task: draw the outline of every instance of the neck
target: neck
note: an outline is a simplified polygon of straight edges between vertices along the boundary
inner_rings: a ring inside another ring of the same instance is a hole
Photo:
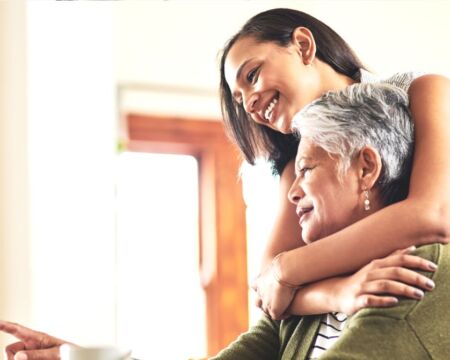
[[[329,65],[319,60],[320,61],[315,62],[320,75],[323,93],[330,91],[338,91],[343,89],[350,85],[358,82],[353,79],[343,74],[337,72]]]

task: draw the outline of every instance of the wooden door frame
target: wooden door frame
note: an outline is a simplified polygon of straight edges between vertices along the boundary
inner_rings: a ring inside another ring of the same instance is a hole
[[[222,123],[216,120],[199,120],[154,116],[131,113],[126,116],[127,139],[125,148],[130,151],[166,153],[192,155],[199,161],[199,198],[200,262],[199,266],[201,282],[206,294],[207,342],[208,357],[213,355],[226,346],[240,334],[248,329],[248,294],[245,207],[243,200],[241,183],[238,178],[239,168],[241,163],[239,153],[226,137]]]

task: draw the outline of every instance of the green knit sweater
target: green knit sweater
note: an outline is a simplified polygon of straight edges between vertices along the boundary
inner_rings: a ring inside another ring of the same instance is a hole
[[[362,360],[366,359],[421,360],[426,359],[445,360],[450,358],[450,247],[436,244],[421,247],[415,253],[438,264],[436,273],[424,273],[435,281],[437,287],[421,300],[402,299],[396,307],[382,309],[380,308],[364,309],[348,319],[347,326],[336,343],[319,359],[324,360],[336,360],[349,359]],[[253,327],[217,355],[214,360],[294,360],[306,359],[320,323],[320,316],[296,316],[278,322],[264,317]]]

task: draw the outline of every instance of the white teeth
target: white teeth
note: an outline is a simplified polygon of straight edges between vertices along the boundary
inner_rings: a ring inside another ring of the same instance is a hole
[[[274,106],[277,104],[278,100],[278,98],[274,98],[271,102],[266,109],[265,114],[264,113],[266,121],[270,121],[270,117],[271,118]]]

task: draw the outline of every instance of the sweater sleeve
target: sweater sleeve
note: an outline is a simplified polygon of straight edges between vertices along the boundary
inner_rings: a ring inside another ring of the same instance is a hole
[[[450,269],[450,246],[435,244],[421,247],[414,253],[439,265],[435,273],[422,273],[434,280],[437,288],[426,294],[422,300],[402,299],[397,306],[389,308],[372,308],[363,309],[350,319],[348,325],[337,342],[319,359],[322,360],[377,359],[415,360],[430,359],[447,359],[450,349],[450,340],[448,336],[450,329],[450,298],[448,294],[450,287],[449,273]]]
[[[227,347],[214,357],[209,360],[273,360],[279,358],[280,345],[279,334],[280,322],[271,320],[271,319],[265,316],[260,319],[258,323],[247,332],[241,335]]]

